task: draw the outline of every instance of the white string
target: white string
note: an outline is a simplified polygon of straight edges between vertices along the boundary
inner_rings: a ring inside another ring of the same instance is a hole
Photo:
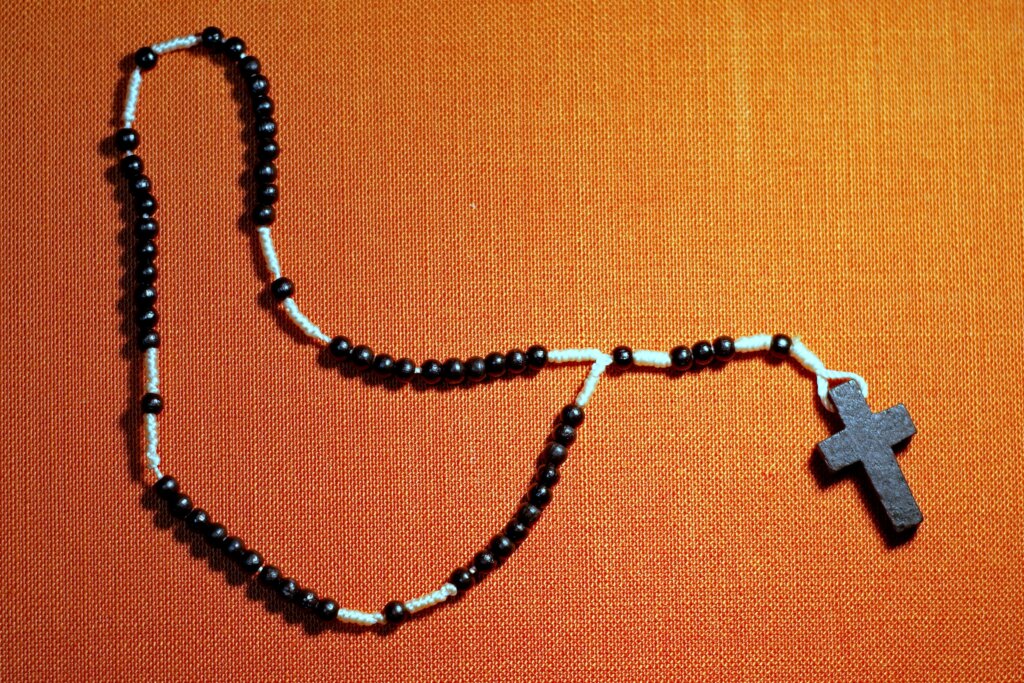
[[[292,297],[288,297],[282,301],[282,305],[288,315],[292,320],[307,336],[325,343],[329,343],[332,339],[325,334],[300,311],[297,304]]]
[[[127,87],[125,108],[122,118],[125,127],[131,127],[134,121],[142,78],[141,69],[135,68],[130,75]]]
[[[162,476],[159,469],[160,459],[158,452],[158,420],[156,414],[144,413],[145,446],[145,457],[148,467],[158,478]],[[144,384],[146,393],[159,393],[158,348],[150,348],[145,351],[144,362]]]
[[[267,226],[261,226],[256,228],[259,238],[261,247],[268,270],[273,280],[282,277],[282,273],[271,235],[271,229]]]
[[[190,48],[197,44],[200,40],[200,37],[196,35],[189,35],[178,37],[159,43],[152,45],[151,48],[158,55],[173,51]]]
[[[409,613],[414,613],[443,602],[457,594],[457,589],[452,583],[446,583],[437,590],[419,597],[411,599],[403,604]]]
[[[343,608],[339,608],[337,615],[337,619],[342,622],[365,626],[374,626],[383,624],[385,620],[383,614],[379,613],[369,613],[357,610]]]

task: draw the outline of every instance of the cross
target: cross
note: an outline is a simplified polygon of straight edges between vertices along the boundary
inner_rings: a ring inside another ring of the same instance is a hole
[[[917,431],[904,405],[900,404],[878,413],[872,413],[857,383],[849,381],[829,389],[828,394],[844,425],[844,429],[817,444],[817,448],[830,471],[837,472],[856,463],[861,463],[870,486],[877,496],[894,530],[898,533],[908,531],[921,523],[923,517],[895,457],[893,447],[910,439]]]

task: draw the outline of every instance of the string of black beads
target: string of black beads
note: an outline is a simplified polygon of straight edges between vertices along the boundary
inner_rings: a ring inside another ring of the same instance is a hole
[[[246,545],[242,539],[228,534],[227,529],[221,524],[214,522],[207,511],[196,506],[191,499],[181,489],[176,479],[169,475],[162,475],[153,486],[155,494],[166,503],[168,511],[175,519],[182,520],[186,527],[203,538],[210,547],[220,552],[246,575],[255,576],[260,584],[281,598],[315,614],[324,621],[331,621],[337,617],[339,606],[332,598],[318,596],[314,591],[299,586],[294,579],[284,576],[278,568],[265,563],[261,554]]]

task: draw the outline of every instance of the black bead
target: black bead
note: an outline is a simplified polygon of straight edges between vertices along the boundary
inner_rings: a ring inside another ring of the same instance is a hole
[[[279,153],[279,148],[276,142],[272,140],[264,140],[258,144],[255,151],[257,158],[263,161],[272,161],[278,157]]]
[[[158,332],[154,331],[148,331],[140,334],[138,340],[139,349],[143,351],[153,348],[159,348],[160,344],[160,337]]]
[[[135,252],[137,259],[141,262],[148,263],[156,258],[158,251],[156,243],[152,240],[141,240],[136,245]]]
[[[128,181],[127,185],[129,192],[135,195],[139,195],[147,193],[153,188],[150,179],[145,175],[141,175],[141,174]]]
[[[695,364],[701,367],[708,365],[714,359],[714,351],[712,345],[706,341],[699,341],[693,345],[692,354]]]
[[[395,364],[393,373],[395,378],[403,382],[407,382],[414,376],[416,367],[415,363],[410,358],[403,358],[395,361]]]
[[[461,383],[465,378],[465,372],[461,360],[454,358],[450,358],[443,364],[442,373],[445,382],[452,385]]]
[[[632,348],[625,346],[619,346],[612,350],[612,356],[613,364],[620,368],[624,368],[633,364],[633,357]]]
[[[272,206],[262,205],[257,205],[252,212],[252,219],[255,224],[259,226],[265,226],[273,224],[276,218],[276,214]]]
[[[158,414],[162,411],[163,405],[162,400],[159,394],[150,392],[143,395],[140,402],[142,412],[148,414]]]
[[[365,369],[370,367],[374,357],[373,351],[367,345],[358,345],[351,351],[349,358],[353,365],[360,369]]]
[[[277,132],[276,122],[271,118],[262,118],[256,122],[254,130],[255,136],[260,139],[265,139],[274,137]]]
[[[272,565],[264,565],[258,575],[258,581],[264,586],[271,589],[276,588],[281,578],[281,573],[279,569]]]
[[[272,99],[266,96],[259,96],[252,99],[254,113],[259,118],[265,118],[271,116],[274,110],[274,105]]]
[[[260,73],[260,63],[257,58],[251,56],[247,56],[238,63],[239,72],[245,76],[254,76]]]
[[[715,358],[720,361],[725,362],[729,360],[734,356],[736,351],[733,339],[727,336],[720,336],[713,341],[713,349]]]
[[[769,349],[769,356],[774,359],[782,359],[790,355],[792,344],[791,338],[786,335],[780,334],[775,334],[772,338]]]
[[[272,184],[257,186],[255,193],[255,198],[258,203],[266,205],[271,205],[277,202],[279,195],[277,186]]]
[[[175,478],[169,475],[164,475],[157,480],[153,486],[154,490],[158,497],[166,501],[177,494],[179,489],[179,485]]]
[[[540,508],[544,507],[551,501],[551,492],[549,488],[541,484],[538,484],[531,488],[529,492],[529,499],[532,504]]]
[[[299,589],[294,596],[294,601],[300,608],[311,610],[315,608],[318,601],[316,594],[312,591],[307,589]]]
[[[528,536],[529,527],[521,522],[516,520],[512,520],[506,526],[504,532],[507,537],[514,542],[518,543]]]
[[[555,442],[565,446],[570,446],[576,440],[576,431],[574,427],[564,423],[558,425],[554,430],[552,434],[552,440]]]
[[[286,277],[280,277],[272,282],[270,286],[271,293],[274,299],[278,301],[282,301],[294,295],[294,286],[291,280]]]
[[[207,525],[203,533],[205,540],[211,547],[220,548],[227,537],[227,529],[221,524],[212,523]]]
[[[229,537],[225,539],[221,548],[225,556],[234,561],[240,560],[245,553],[245,547],[243,541],[236,537]]]
[[[383,377],[387,377],[393,374],[395,366],[394,360],[389,354],[379,354],[374,357],[372,364],[372,371],[378,376]]]
[[[153,308],[139,311],[135,315],[135,321],[140,330],[148,331],[154,328],[157,324],[159,320],[159,316],[156,310]]]
[[[671,350],[670,355],[672,366],[675,370],[682,371],[689,370],[693,364],[693,357],[689,348],[685,346],[676,346]]]
[[[140,142],[140,138],[138,132],[131,128],[122,128],[115,133],[114,138],[114,143],[117,148],[122,151],[130,151],[136,149]]]
[[[504,355],[496,352],[488,355],[485,359],[486,371],[489,377],[496,378],[502,377],[506,372],[506,363]]]
[[[133,195],[133,205],[137,214],[144,214],[150,216],[157,211],[158,205],[155,197],[151,194],[147,192],[137,194]]]
[[[289,578],[282,578],[278,581],[276,589],[278,594],[283,598],[287,600],[293,599],[298,591],[298,587],[295,581]]]
[[[530,368],[537,369],[543,368],[547,362],[547,350],[542,345],[533,345],[527,349],[526,354],[527,363]]]
[[[464,365],[465,374],[467,379],[474,383],[482,381],[486,376],[486,364],[483,358],[476,356],[467,359]]]
[[[518,509],[516,519],[523,524],[528,527],[532,526],[539,518],[542,512],[541,508],[533,504],[527,504]]]
[[[502,534],[494,537],[491,541],[489,546],[492,553],[498,558],[506,558],[514,552],[516,548],[515,543],[506,536]]]
[[[555,466],[549,465],[538,470],[537,477],[538,484],[548,487],[554,486],[558,482],[560,477],[558,469]]]
[[[134,222],[133,232],[134,236],[139,239],[153,239],[159,234],[159,226],[156,220],[147,216],[141,216]]]
[[[156,281],[158,273],[157,267],[152,263],[140,263],[136,269],[136,279],[143,284],[152,284]]]
[[[247,78],[247,87],[251,95],[254,96],[265,95],[269,89],[269,81],[263,76],[258,74]]]
[[[561,422],[572,427],[577,427],[583,422],[585,415],[583,410],[578,406],[574,404],[568,404],[561,410]]]
[[[136,66],[142,71],[147,71],[155,67],[157,62],[157,54],[149,47],[142,47],[135,52],[134,59]]]
[[[320,619],[328,622],[337,618],[339,607],[337,603],[331,599],[327,598],[320,599],[316,607],[315,612]]]
[[[408,613],[405,607],[401,602],[395,601],[391,601],[385,605],[382,611],[387,622],[391,624],[398,624],[404,621],[407,617]]]
[[[341,336],[335,336],[328,345],[328,350],[331,356],[340,359],[346,359],[351,351],[352,347],[351,341],[347,337]]]
[[[449,577],[449,583],[453,584],[459,593],[464,593],[474,586],[474,581],[473,576],[470,572],[463,568],[456,568]]]
[[[231,37],[223,42],[223,51],[231,60],[239,60],[245,52],[245,43],[239,37]]]
[[[133,154],[123,157],[119,162],[119,168],[122,175],[126,178],[133,178],[138,176],[144,172],[144,163],[138,155]]]
[[[263,563],[263,559],[259,553],[249,550],[243,554],[238,560],[238,563],[240,567],[245,573],[252,574],[258,571],[260,567]]]
[[[210,521],[208,513],[201,508],[195,508],[189,512],[185,519],[186,526],[190,529],[199,533],[203,533]]]
[[[184,519],[193,508],[193,504],[190,498],[186,495],[179,493],[167,499],[168,505],[168,510],[171,515],[179,519]]]
[[[485,550],[479,552],[474,556],[473,565],[477,571],[477,573],[481,575],[494,569],[497,565],[497,560],[491,552]]]
[[[224,38],[223,34],[219,28],[211,26],[204,28],[201,34],[201,39],[203,46],[214,51],[222,50]]]
[[[134,293],[134,301],[137,307],[144,309],[151,308],[155,303],[157,299],[157,292],[155,288],[151,286],[139,286]]]
[[[276,167],[271,163],[264,163],[256,166],[253,171],[255,180],[259,183],[269,183],[275,181],[277,174]]]
[[[522,373],[526,367],[526,358],[524,353],[521,350],[515,349],[508,352],[505,357],[505,363],[508,373],[515,375]]]
[[[433,385],[438,383],[442,378],[442,365],[436,360],[430,359],[423,362],[421,366],[421,377],[426,384]]]
[[[556,466],[560,466],[565,460],[569,451],[566,446],[557,442],[549,442],[545,448],[543,461],[547,463]]]

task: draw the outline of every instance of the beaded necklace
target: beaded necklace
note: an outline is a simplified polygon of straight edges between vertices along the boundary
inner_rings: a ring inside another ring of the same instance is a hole
[[[905,444],[916,431],[907,411],[901,404],[875,414],[866,406],[867,382],[857,374],[831,370],[799,340],[782,334],[760,334],[733,339],[726,336],[676,347],[667,352],[617,347],[609,353],[593,348],[549,350],[540,345],[465,359],[426,360],[418,364],[408,358],[376,352],[343,336],[330,337],[301,312],[294,298],[294,283],[283,275],[271,236],[278,191],[274,161],[279,155],[268,80],[242,40],[209,26],[199,34],[184,36],[139,49],[134,55],[135,67],[129,76],[122,128],[114,136],[115,145],[123,154],[118,166],[126,180],[136,215],[133,231],[138,240],[136,253],[135,321],[139,328],[138,346],[144,357],[144,394],[141,399],[146,467],[155,479],[154,490],[172,515],[269,591],[328,622],[337,621],[369,627],[397,624],[417,613],[469,591],[512,555],[549,504],[562,466],[584,420],[584,409],[607,368],[653,367],[679,375],[711,365],[728,363],[736,354],[760,353],[776,361],[793,360],[815,377],[817,398],[827,410],[838,413],[845,428],[817,445],[825,467],[834,472],[856,465],[863,469],[893,532],[911,535],[923,518],[895,459],[893,448]],[[153,69],[162,54],[195,47],[204,49],[241,74],[251,99],[256,162],[252,174],[256,189],[251,218],[271,278],[270,293],[302,333],[324,346],[338,363],[398,383],[420,382],[427,385],[477,383],[505,376],[532,374],[554,365],[589,364],[589,371],[575,399],[563,408],[542,453],[528,492],[506,526],[463,566],[456,568],[438,588],[412,599],[388,601],[380,611],[370,612],[347,608],[300,585],[193,503],[175,478],[162,472],[158,446],[158,417],[164,406],[159,389],[156,272],[157,203],[137,152],[141,137],[133,126],[143,73]]]

